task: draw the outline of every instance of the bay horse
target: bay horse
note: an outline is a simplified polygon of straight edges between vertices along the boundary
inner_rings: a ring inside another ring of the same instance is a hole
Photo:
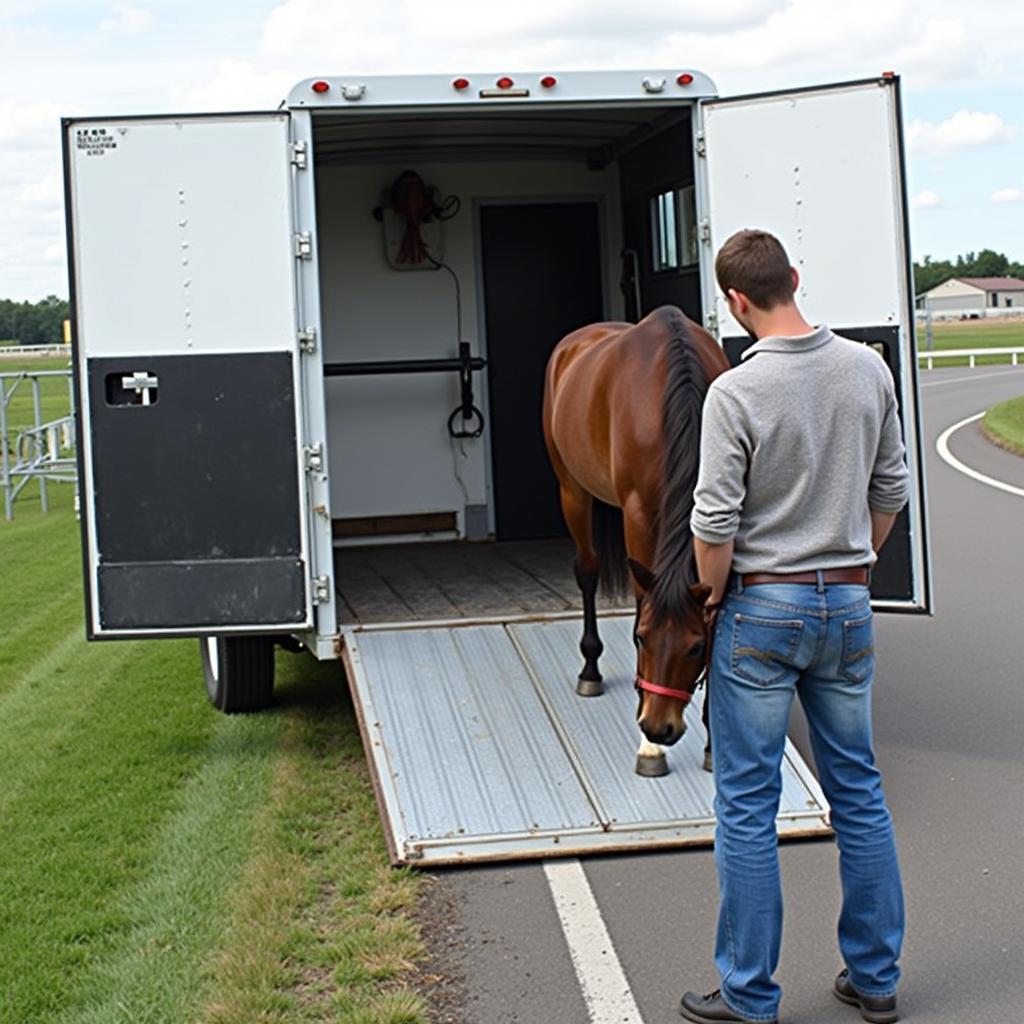
[[[709,382],[730,367],[727,358],[710,333],[672,306],[662,306],[637,323],[605,322],[582,327],[563,338],[551,352],[545,378],[543,425],[546,447],[559,484],[562,512],[576,548],[575,575],[583,598],[584,628],[580,649],[585,661],[575,688],[582,697],[604,692],[598,662],[603,649],[597,626],[596,595],[599,584],[607,595],[622,598],[631,578],[636,604],[634,639],[637,650],[638,723],[644,736],[636,760],[636,773],[653,777],[668,772],[662,745],[673,745],[685,732],[684,708],[696,688],[705,662],[704,607],[711,588],[697,581],[689,523],[698,466],[702,406]]]

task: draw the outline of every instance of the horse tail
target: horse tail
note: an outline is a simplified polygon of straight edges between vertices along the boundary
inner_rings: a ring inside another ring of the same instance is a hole
[[[629,574],[625,541],[623,513],[621,509],[593,498],[592,503],[593,546],[599,560],[599,582],[603,593],[610,598],[620,598],[626,595],[629,584]]]
[[[657,581],[654,597],[656,609],[676,615],[689,599],[689,585],[695,581],[690,520],[699,464],[702,408],[709,382],[706,372],[692,344],[684,317],[676,307],[667,306],[656,311],[668,334],[666,375],[663,400],[664,469],[654,570]]]

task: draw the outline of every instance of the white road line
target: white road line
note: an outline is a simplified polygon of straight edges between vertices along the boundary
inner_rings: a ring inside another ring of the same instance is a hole
[[[949,449],[948,442],[953,433],[965,426],[980,419],[985,415],[984,411],[966,418],[951,426],[944,431],[937,440],[936,449],[940,457],[954,469],[973,479],[987,485],[1020,497],[1024,497],[1024,489],[1009,484],[980,473],[965,464],[955,457]]]
[[[931,387],[963,382],[981,380],[1010,375],[1016,373],[1022,373],[1022,378],[1024,375],[1020,367],[993,373],[977,374],[953,378],[948,378],[936,381],[922,382],[920,387]]]
[[[591,1024],[642,1024],[642,1018],[579,859],[545,861],[544,869],[580,986]]]

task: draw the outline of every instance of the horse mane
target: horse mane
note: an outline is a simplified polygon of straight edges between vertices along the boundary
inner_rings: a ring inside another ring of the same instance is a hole
[[[665,386],[663,396],[663,476],[654,569],[655,583],[650,593],[655,619],[681,618],[686,608],[695,604],[690,588],[697,580],[690,521],[694,501],[693,494],[698,474],[702,407],[708,386],[707,374],[691,342],[685,318],[676,307],[664,306],[655,312],[668,333]]]

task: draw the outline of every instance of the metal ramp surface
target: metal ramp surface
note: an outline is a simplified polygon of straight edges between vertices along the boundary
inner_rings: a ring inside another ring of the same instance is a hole
[[[393,862],[428,865],[704,844],[714,841],[713,780],[702,768],[704,731],[700,721],[702,690],[686,712],[688,728],[682,740],[667,751],[670,774],[658,779],[640,778],[632,769],[640,736],[635,720],[633,615],[609,615],[600,620],[606,693],[600,698],[579,698],[573,686],[580,666],[578,615],[563,618],[454,625],[364,627],[346,630],[344,657]],[[828,835],[827,803],[815,778],[792,744],[787,741],[778,829],[780,837]]]

